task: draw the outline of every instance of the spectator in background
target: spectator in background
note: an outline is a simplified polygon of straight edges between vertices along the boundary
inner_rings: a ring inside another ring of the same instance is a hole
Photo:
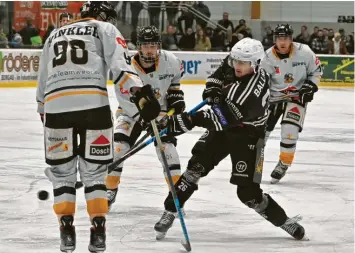
[[[135,28],[136,30],[138,24],[139,16],[140,13],[143,8],[143,4],[139,1],[130,1],[131,15],[131,23],[135,31]],[[150,19],[150,22],[155,22],[155,20]],[[155,12],[155,8],[153,6],[153,8]],[[154,15],[156,15],[154,11],[153,14]],[[159,12],[158,15],[159,17]],[[149,4],[148,5],[149,7]],[[155,16],[154,17],[155,19]]]
[[[140,28],[141,27],[137,26],[136,29],[134,29],[131,33],[131,38],[129,42],[127,44],[129,50],[136,50],[137,40],[137,34]]]
[[[182,8],[182,14],[178,19],[178,29],[181,34],[184,34],[187,28],[193,27],[194,20],[194,16],[193,13],[188,11],[188,9],[184,8]]]
[[[211,41],[211,45],[214,51],[224,51],[224,47],[225,35],[221,29],[217,27],[213,33],[213,36]]]
[[[211,49],[211,43],[209,39],[205,33],[203,29],[201,29],[197,35],[196,43],[195,47],[195,51],[210,51]]]
[[[323,36],[326,38],[328,38],[329,34],[329,30],[327,28],[323,28]]]
[[[198,33],[202,28],[198,23],[197,23],[195,27],[195,33],[197,36]]]
[[[206,27],[205,29],[205,33],[206,35],[210,40],[212,43],[213,33],[213,29],[210,27]],[[196,36],[195,37],[196,39]],[[213,49],[212,50],[213,52]]]
[[[317,26],[315,26],[314,29],[313,34],[311,34],[310,39],[310,43],[312,43],[313,39],[318,37],[317,33],[318,34],[319,27]]]
[[[234,31],[234,33],[238,34],[239,33],[243,30],[246,30],[247,26],[246,25],[246,21],[244,19],[240,19],[239,22],[238,27],[237,25]]]
[[[309,35],[307,26],[303,25],[301,28],[301,32],[295,39],[296,42],[305,44],[309,45],[310,43],[310,35]]]
[[[234,27],[232,22],[229,19],[229,14],[226,12],[224,12],[223,15],[223,19],[218,21],[218,24],[222,26],[226,29],[229,30],[227,29],[232,29],[230,30],[234,31]]]
[[[330,40],[329,47],[330,54],[341,55],[343,55],[348,54],[346,46],[345,41],[342,40],[341,37],[340,33],[335,33],[334,39]]]
[[[183,51],[192,51],[194,50],[196,41],[195,40],[195,35],[193,32],[192,28],[188,28],[187,27],[186,32],[181,38],[178,44],[179,48]]]
[[[345,31],[342,27],[341,29],[340,27],[339,32],[341,36],[341,39],[344,41],[346,41],[346,36]]]
[[[263,45],[265,51],[270,48],[274,44],[273,39],[273,32],[270,26],[266,27],[265,30],[266,34],[262,41],[262,45]]]
[[[329,29],[328,35],[328,39],[331,40],[334,38],[334,30],[333,29]]]
[[[37,29],[35,29],[35,32],[31,38],[30,37],[32,47],[39,48],[42,46],[42,38],[40,36],[39,30]]]
[[[48,38],[52,32],[54,29],[55,31],[55,28],[53,24],[50,24],[48,27],[46,32],[44,36],[43,37],[43,45]]]
[[[20,34],[15,31],[14,31],[12,40],[11,41],[11,47],[14,48],[19,48],[23,47],[22,40],[22,38]]]
[[[178,8],[180,4],[180,1],[167,1],[165,2],[166,8],[167,17],[169,24],[176,24],[176,22],[175,18],[178,12]]]
[[[211,16],[210,10],[209,10],[208,6],[203,3],[203,1],[197,1],[193,6],[196,10],[200,12],[204,15],[209,19]],[[207,21],[205,21],[200,18],[196,16],[195,16],[197,24],[198,24],[204,29],[205,29],[207,25]]]
[[[352,55],[354,54],[354,38],[353,34],[351,34],[347,36],[346,39],[346,44],[345,42],[346,46],[347,52]]]
[[[26,20],[26,26],[19,32],[22,38],[24,46],[31,46],[32,44],[31,38],[35,36],[38,32],[36,28],[33,26],[31,18],[28,17]]]
[[[161,1],[148,1],[148,9],[150,20],[150,25],[153,26],[157,27],[159,30],[159,17],[161,9]]]
[[[5,33],[4,34],[3,24],[0,23],[0,48],[9,48],[8,41],[8,39]]]
[[[169,25],[167,29],[167,33],[162,35],[162,49],[169,50],[177,50],[178,48],[177,43],[178,45],[178,43],[176,35],[176,30],[174,26],[173,25]]]
[[[319,54],[329,54],[329,40],[323,36],[323,30],[318,30],[317,37],[312,40],[311,45],[311,49],[312,49],[314,53]]]

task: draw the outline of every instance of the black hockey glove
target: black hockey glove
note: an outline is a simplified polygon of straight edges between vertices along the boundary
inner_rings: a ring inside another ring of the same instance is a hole
[[[310,102],[313,100],[314,93],[318,91],[318,86],[313,83],[309,81],[309,82],[304,83],[300,89],[299,90],[299,95],[300,103],[303,105],[305,105],[305,103]]]
[[[135,92],[134,96],[132,97],[132,101],[134,102],[138,109],[141,117],[145,122],[148,122],[154,119],[159,115],[160,111],[160,105],[153,92],[151,85],[146,85],[141,88]]]
[[[185,110],[186,104],[185,106],[184,96],[184,92],[181,90],[168,90],[166,100],[167,98],[167,107],[169,112],[171,109],[175,109],[175,113],[173,114],[178,114],[183,112]]]
[[[167,123],[168,134],[175,136],[180,135],[191,130],[193,127],[197,126],[205,128],[211,130],[221,131],[223,130],[222,126],[219,121],[218,118],[211,109],[206,109],[208,110],[199,111],[194,115],[188,115],[186,112],[181,114],[170,116]]]
[[[211,100],[212,101],[207,104],[212,104],[216,103],[216,104],[220,102],[222,97],[222,87],[217,84],[209,84],[207,83],[202,95],[203,100],[210,98]]]

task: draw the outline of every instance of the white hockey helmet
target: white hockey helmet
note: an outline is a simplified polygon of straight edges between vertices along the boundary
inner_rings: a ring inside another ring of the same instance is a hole
[[[233,68],[233,61],[241,61],[250,62],[255,71],[257,66],[258,66],[265,55],[264,48],[260,41],[254,39],[248,38],[244,38],[235,44],[231,50],[230,55],[230,64]]]

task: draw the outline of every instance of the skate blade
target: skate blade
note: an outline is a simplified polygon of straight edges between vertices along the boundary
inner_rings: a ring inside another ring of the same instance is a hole
[[[307,235],[303,235],[305,236],[299,241],[310,241],[310,239]]]
[[[270,182],[271,184],[275,184],[279,182],[280,180],[281,179],[276,179],[272,178]]]
[[[92,247],[89,246],[88,250],[92,253],[102,253],[107,249],[101,249],[103,248],[99,249],[96,249]]]
[[[66,253],[70,253],[74,252],[75,248],[76,247],[61,247],[60,249],[61,251]]]
[[[156,231],[156,240],[161,240],[165,238],[166,234],[166,232],[160,232]]]
[[[190,242],[189,242],[185,240],[181,240],[181,243],[183,247],[184,247],[187,252],[191,252],[191,246]]]

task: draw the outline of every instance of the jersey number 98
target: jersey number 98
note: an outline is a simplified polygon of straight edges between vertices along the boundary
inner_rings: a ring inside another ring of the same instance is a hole
[[[70,45],[70,54],[71,62],[75,64],[86,64],[88,61],[88,52],[85,48],[85,42],[80,40],[74,40],[70,41],[60,41],[55,43],[54,46],[54,52],[56,57],[52,59],[53,67],[59,66],[65,64],[67,60],[67,55],[68,45]]]

